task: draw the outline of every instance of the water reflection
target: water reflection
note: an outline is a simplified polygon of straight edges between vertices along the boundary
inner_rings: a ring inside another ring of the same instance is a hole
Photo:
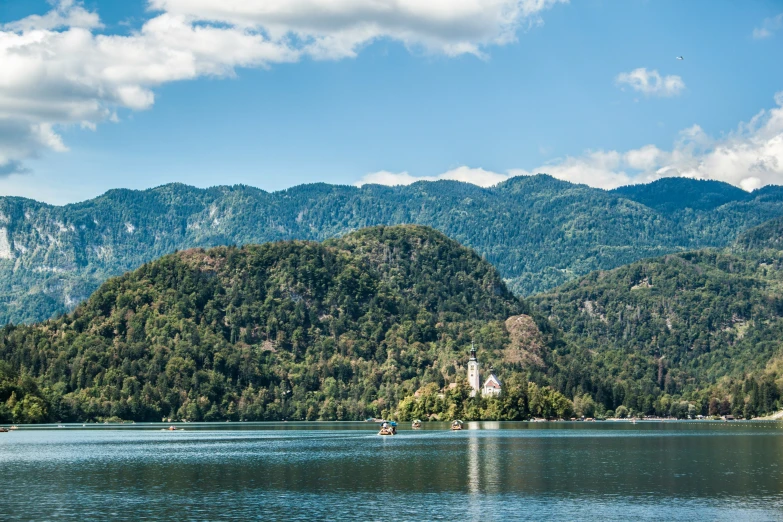
[[[481,505],[479,495],[481,491],[481,475],[479,450],[479,438],[475,432],[468,438],[467,451],[468,479],[468,493],[469,491],[467,510],[470,519],[475,520],[480,519],[480,513]]]
[[[387,510],[401,520],[420,519],[586,518],[717,519],[780,519],[783,512],[783,425],[657,424],[620,425],[482,423],[451,433],[447,424],[426,423],[422,431],[401,430],[396,437],[377,437],[374,424],[289,425],[223,426],[188,426],[185,431],[162,432],[158,429],[42,429],[0,434],[0,470],[4,478],[0,518],[183,518],[217,519],[221,517],[311,519],[378,519]]]

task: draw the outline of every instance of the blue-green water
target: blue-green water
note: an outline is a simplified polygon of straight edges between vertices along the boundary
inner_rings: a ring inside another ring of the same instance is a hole
[[[142,519],[437,520],[599,519],[604,520],[783,520],[783,423],[653,423],[468,423],[462,432],[449,432],[443,424],[427,424],[421,431],[402,430],[394,437],[379,437],[373,424],[341,423],[184,425],[185,431],[163,432],[160,426],[42,428],[0,434],[0,519]]]

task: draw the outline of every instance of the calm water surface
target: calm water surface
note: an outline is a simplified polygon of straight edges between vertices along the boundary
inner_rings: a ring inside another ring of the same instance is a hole
[[[209,520],[221,519],[492,520],[544,519],[661,520],[783,520],[783,423],[602,423],[468,423],[462,432],[449,432],[445,424],[428,424],[420,431],[401,430],[396,437],[378,437],[374,425],[361,423],[187,424],[184,431],[164,432],[159,425],[25,429],[0,435],[0,519],[164,519]]]

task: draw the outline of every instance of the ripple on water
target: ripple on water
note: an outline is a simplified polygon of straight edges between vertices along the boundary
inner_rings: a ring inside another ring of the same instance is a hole
[[[312,429],[306,425],[292,429],[189,429],[175,432],[152,430],[78,430],[20,431],[0,438],[0,463],[5,481],[0,513],[3,519],[102,518],[145,520],[166,518],[381,519],[389,512],[397,519],[556,519],[657,520],[783,520],[783,434],[776,426],[740,427],[720,425],[672,426],[608,425],[585,427],[494,423],[495,429],[470,430],[454,433],[443,430],[401,431],[397,437],[377,437],[372,425]]]

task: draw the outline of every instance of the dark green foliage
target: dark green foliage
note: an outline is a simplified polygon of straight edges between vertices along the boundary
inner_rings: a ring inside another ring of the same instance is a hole
[[[756,250],[771,249],[778,250],[783,249],[783,218],[776,218],[751,229],[740,235],[735,244],[738,249],[745,250]]]
[[[471,339],[474,335],[488,361],[500,359],[508,337],[502,322],[509,316],[528,312],[528,306],[510,293],[494,268],[473,252],[431,229],[415,226],[370,228],[327,243],[283,242],[253,246],[184,251],[161,258],[119,278],[110,279],[71,314],[34,326],[10,325],[0,331],[0,421],[33,422],[44,420],[82,421],[112,418],[155,421],[165,417],[193,420],[353,419],[392,414],[398,401],[428,383],[438,387],[459,379]]]
[[[741,231],[783,214],[783,195],[778,187],[768,187],[748,194],[726,184],[681,179],[660,181],[646,186],[627,187],[609,192],[540,175],[514,178],[489,189],[452,181],[420,182],[407,187],[304,185],[271,194],[248,186],[217,187],[204,190],[176,184],[143,191],[113,190],[93,200],[58,208],[19,198],[0,198],[0,321],[18,323],[42,320],[72,309],[109,277],[116,276],[177,249],[298,239],[322,241],[368,226],[415,223],[434,227],[477,251],[496,266],[513,291],[525,295],[547,290],[597,269],[609,269],[647,257],[706,247],[726,247]]]
[[[712,210],[728,203],[749,201],[753,199],[754,195],[732,185],[718,181],[708,180],[695,180],[687,178],[671,177],[658,180],[648,184],[632,185],[618,188],[612,192],[655,209],[668,212],[690,209],[697,210]]]
[[[440,392],[436,385],[430,384],[418,390],[417,394],[406,397],[397,405],[397,415],[400,421],[410,421],[418,419],[452,420],[456,419],[475,420],[498,420],[511,421],[528,420],[532,417],[551,419],[569,419],[573,413],[573,403],[560,393],[547,386],[542,387],[525,379],[519,374],[512,374],[505,383],[501,394],[496,397],[470,397],[470,389],[466,381],[460,381],[455,388]]]
[[[770,413],[780,408],[781,362],[783,341],[783,251],[718,251],[706,250],[667,256],[636,263],[607,272],[596,272],[532,299],[544,314],[565,332],[566,338],[589,355],[583,361],[592,378],[604,383],[614,382],[612,389],[585,389],[607,408],[614,409],[622,405],[637,412],[687,416],[688,402],[696,406],[695,414],[732,414],[742,416]],[[723,402],[734,406],[720,407]]]

